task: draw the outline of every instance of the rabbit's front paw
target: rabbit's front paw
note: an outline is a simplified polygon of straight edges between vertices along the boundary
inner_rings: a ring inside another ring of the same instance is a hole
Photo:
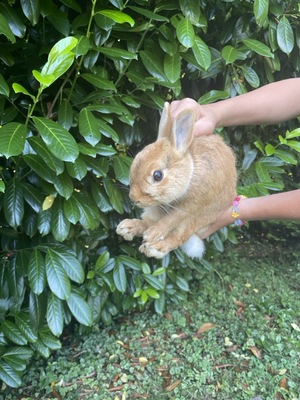
[[[156,229],[158,228],[154,226],[152,226],[146,230],[143,235],[143,239],[145,242],[149,242],[151,243],[164,240],[164,233],[160,230]]]
[[[160,250],[156,248],[157,243],[150,243],[145,241],[142,244],[139,248],[140,252],[144,253],[147,257],[153,257],[159,259],[163,258],[168,252],[169,251],[165,252]]]
[[[131,241],[136,236],[141,236],[143,232],[143,225],[142,220],[136,219],[124,219],[117,227],[116,232],[126,240]]]

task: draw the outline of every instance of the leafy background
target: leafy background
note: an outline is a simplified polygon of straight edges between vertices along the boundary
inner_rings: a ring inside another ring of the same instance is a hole
[[[179,301],[186,297],[194,270],[212,267],[209,260],[215,251],[222,251],[224,239],[237,241],[232,231],[224,229],[209,240],[206,259],[199,263],[192,262],[178,250],[159,262],[144,258],[134,245],[129,245],[116,236],[115,227],[125,214],[137,215],[127,197],[128,173],[132,156],[147,143],[155,140],[160,111],[164,102],[188,96],[207,103],[241,94],[270,82],[299,75],[300,63],[299,3],[292,1],[195,1],[181,0],[143,1],[104,0],[78,1],[9,0],[0,3],[0,119],[0,173],[1,253],[0,278],[0,377],[7,385],[15,387],[21,384],[22,372],[35,351],[45,357],[61,346],[59,338],[66,327],[75,325],[82,334],[99,322],[109,325],[114,317],[123,312],[152,305],[157,313],[162,313],[167,301]],[[240,175],[240,192],[249,196],[264,195],[270,192],[297,188],[300,144],[297,139],[300,135],[297,120],[273,127],[232,128],[221,132],[236,150]]]

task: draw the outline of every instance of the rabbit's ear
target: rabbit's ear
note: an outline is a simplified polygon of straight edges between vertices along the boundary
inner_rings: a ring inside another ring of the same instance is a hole
[[[172,134],[172,138],[171,142],[175,147],[178,151],[185,152],[190,145],[193,139],[193,133],[195,121],[195,116],[194,111],[190,109],[186,109],[179,114],[176,118],[173,125]]]
[[[172,130],[172,126],[169,108],[169,103],[165,101],[164,106],[160,120],[158,132],[158,137],[159,139],[165,137],[165,138],[169,138],[171,135]]]

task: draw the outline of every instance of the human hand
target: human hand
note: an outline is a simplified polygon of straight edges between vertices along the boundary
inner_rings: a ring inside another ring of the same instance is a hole
[[[170,103],[170,113],[173,120],[179,113],[185,109],[190,109],[194,110],[195,114],[195,122],[194,135],[197,137],[203,135],[208,135],[212,134],[216,126],[216,118],[211,108],[207,105],[201,105],[194,100],[190,98],[185,98],[182,100],[177,100]]]

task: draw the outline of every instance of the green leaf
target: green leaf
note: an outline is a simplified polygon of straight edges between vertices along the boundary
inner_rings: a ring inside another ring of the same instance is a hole
[[[132,28],[136,22],[127,14],[116,10],[101,10],[94,14],[100,14],[104,16],[113,20],[114,22],[122,24],[125,23],[129,23]]]
[[[48,325],[52,333],[56,336],[60,336],[63,330],[64,325],[63,310],[63,304],[62,300],[57,297],[54,293],[50,293],[48,297],[47,308],[47,312],[46,316]]]
[[[37,23],[39,19],[40,13],[40,4],[39,0],[21,0],[20,3],[24,14],[34,27]]]
[[[71,284],[67,274],[61,264],[61,258],[57,256],[56,252],[55,252],[50,248],[48,248],[45,259],[46,263],[46,270],[47,280],[50,288],[53,293],[59,298],[63,300],[67,300],[71,292]]]
[[[52,254],[55,254],[56,258],[56,262],[61,264],[61,265],[64,269],[71,280],[77,283],[83,283],[85,278],[84,270],[81,264],[76,257],[72,252],[66,249],[60,247],[56,247],[51,249]]]
[[[296,141],[288,140],[286,144],[287,144],[287,146],[297,151],[298,152],[300,152],[300,142],[298,141]]]
[[[30,323],[29,316],[23,312],[15,316],[15,321],[16,325],[25,338],[29,341],[28,342],[34,343],[37,339],[37,334],[34,332]]]
[[[84,160],[80,158],[80,155],[75,161],[74,163],[66,163],[66,165],[68,173],[71,177],[76,179],[80,181],[86,176],[87,172],[87,166]]]
[[[0,13],[0,35],[2,34],[6,36],[7,39],[14,43],[16,42],[16,39],[5,17]]]
[[[163,290],[164,288],[164,286],[162,282],[155,276],[147,274],[143,274],[144,279],[155,289],[158,290]]]
[[[33,292],[37,294],[41,294],[45,288],[46,278],[45,261],[43,256],[39,250],[35,249],[34,249],[30,256],[30,258],[28,264],[28,279],[30,287]]]
[[[52,207],[51,229],[54,237],[57,241],[62,242],[68,237],[70,229],[70,223],[64,214],[63,204],[62,199],[58,197],[55,201]]]
[[[113,48],[99,47],[101,48],[97,48],[97,51],[105,55],[110,58],[114,59],[115,60],[129,60],[138,59],[137,54],[129,51],[117,48]]]
[[[124,212],[122,195],[120,191],[116,185],[114,185],[112,181],[108,179],[104,179],[104,187],[107,194],[109,198],[111,204],[115,210],[121,214]]]
[[[50,349],[53,350],[59,350],[62,346],[61,347],[61,342],[50,332],[49,328],[45,326],[39,332],[39,336],[42,343]]]
[[[260,81],[258,76],[256,72],[251,67],[247,66],[243,66],[242,69],[244,76],[247,82],[254,88],[258,88],[260,84]]]
[[[129,185],[129,172],[132,161],[133,160],[129,157],[125,156],[117,156],[113,158],[113,162],[114,170],[116,177],[116,179],[125,185]]]
[[[82,324],[86,326],[91,326],[93,322],[92,313],[90,308],[88,304],[85,300],[80,294],[76,292],[72,292],[67,300],[68,308],[69,306],[70,310],[77,321]]]
[[[9,97],[9,92],[10,94],[9,87],[6,82],[2,74],[0,74],[0,94],[5,96],[8,97]]]
[[[46,118],[38,117],[33,117],[34,122],[37,129],[41,135],[45,143],[48,147],[52,154],[53,154],[59,159],[63,161],[67,161],[74,162],[79,155],[79,151],[78,146],[75,140],[71,134],[61,126],[57,123]]]
[[[189,291],[189,286],[187,280],[181,277],[177,276],[176,279],[176,283],[179,288],[184,291],[187,292]]]
[[[190,20],[193,25],[197,25],[199,22],[201,15],[200,3],[196,1],[192,0],[180,0],[179,2],[181,10],[185,17],[189,20]]]
[[[290,23],[288,19],[285,15],[283,15],[278,24],[277,29],[277,41],[280,49],[285,53],[289,55],[292,51],[294,47],[295,42],[293,30]]]
[[[96,229],[98,227],[100,220],[99,212],[98,208],[92,199],[85,193],[81,192],[79,193],[75,193],[74,192],[73,197],[76,202],[77,206],[80,211],[80,222],[83,226],[84,228],[91,229]]]
[[[300,137],[300,128],[297,128],[292,131],[287,131],[285,136],[287,140],[288,139],[294,138],[296,137]]]
[[[298,163],[297,159],[294,154],[287,151],[282,150],[280,149],[276,149],[275,151],[275,155],[285,162],[289,164],[295,165],[299,164]]]
[[[96,117],[86,108],[85,108],[80,111],[79,116],[78,122],[79,124],[79,130],[80,134],[84,137],[87,142],[93,146],[94,146],[99,142],[101,138],[101,134],[100,130],[101,128]]]
[[[23,158],[26,163],[32,170],[36,172],[36,174],[48,182],[51,183],[53,182],[56,176],[53,170],[49,168],[48,167],[46,163],[42,157],[36,154],[28,154],[23,156]]]
[[[231,64],[235,62],[238,59],[239,55],[239,51],[232,46],[228,45],[223,48],[221,53],[223,58],[226,62],[226,64]]]
[[[4,213],[6,220],[10,226],[16,229],[21,224],[24,214],[24,206],[23,189],[20,183],[21,182],[14,178],[7,182],[6,190],[4,194]]]
[[[4,382],[9,386],[16,388],[21,385],[22,381],[18,373],[10,366],[5,362],[0,359],[0,379]]]
[[[198,64],[206,71],[207,71],[211,64],[211,53],[208,46],[206,44],[201,38],[197,37],[195,37],[195,42],[193,46],[192,45],[192,50],[195,58]]]
[[[269,0],[254,0],[254,13],[256,21],[259,26],[263,26],[268,20],[268,14],[269,4]]]
[[[98,88],[102,90],[108,90],[115,91],[117,90],[113,82],[110,81],[106,79],[99,75],[95,74],[84,73],[80,75],[83,79],[90,83],[97,88]]]
[[[179,53],[171,57],[169,54],[165,54],[164,61],[164,72],[166,76],[167,79],[172,83],[174,83],[179,80],[181,72],[181,58],[179,54]]]
[[[194,45],[195,41],[195,34],[193,26],[189,19],[185,19],[187,18],[182,18],[179,22],[176,27],[176,34],[179,41],[183,46],[187,48],[191,48]]]
[[[207,104],[215,102],[218,100],[220,100],[225,99],[229,97],[229,93],[225,91],[213,90],[210,91],[199,98],[198,102],[200,103],[198,104]]]
[[[165,309],[165,301],[166,301],[165,297],[165,293],[161,291],[159,299],[155,299],[154,304],[155,311],[160,315],[162,315]]]
[[[0,177],[0,193],[4,193],[5,191],[5,184]]]
[[[151,20],[164,22],[168,22],[170,20],[166,17],[161,15],[156,12],[153,12],[144,8],[133,6],[129,6],[127,7],[136,12],[140,15],[142,15]]]
[[[58,122],[64,129],[68,130],[71,128],[73,121],[73,111],[72,107],[68,101],[67,100],[63,100],[60,105],[59,107],[58,114]]]
[[[161,58],[154,52],[146,51],[146,50],[140,52],[140,56],[142,60],[143,64],[147,70],[151,75],[159,80],[165,81],[166,79],[162,62]]]
[[[26,26],[23,22],[16,8],[8,5],[3,2],[0,2],[0,15],[2,14],[5,18],[8,23],[13,34],[19,38],[24,38],[24,37],[26,33]]]
[[[60,175],[55,177],[53,181],[54,186],[58,193],[59,194],[63,197],[67,199],[69,199],[71,196],[73,192],[74,188],[72,180],[68,173],[66,171],[61,174]]]
[[[271,182],[271,179],[267,166],[263,164],[264,163],[258,161],[258,162],[255,163],[255,170],[257,175],[260,182]]]
[[[42,159],[42,163],[47,166],[47,170],[49,168],[57,174],[55,175],[57,175],[61,174],[64,170],[64,162],[53,156],[53,155],[48,148],[44,142],[41,138],[32,136],[27,139],[28,142],[32,148]],[[52,182],[54,178],[53,174],[50,174],[49,177],[51,176],[51,180],[47,181]],[[44,170],[42,174],[48,175]],[[35,171],[39,174],[40,176],[39,171]]]
[[[35,100],[35,97],[28,92],[27,89],[26,89],[21,85],[17,83],[13,83],[12,86],[13,89],[15,93],[22,93],[31,97],[32,100]]]
[[[245,45],[248,48],[256,53],[266,57],[274,58],[274,54],[273,54],[268,46],[261,42],[257,40],[253,39],[243,39],[242,41]]]
[[[118,291],[119,291],[122,293],[124,293],[126,289],[127,285],[127,281],[125,268],[124,268],[123,264],[118,261],[120,260],[117,260],[115,266],[113,270],[113,277],[115,285]]]
[[[33,352],[30,348],[22,346],[21,347],[17,346],[13,347],[10,347],[8,350],[7,349],[3,355],[6,356],[14,356],[21,360],[27,361],[28,360],[33,356]]]
[[[26,137],[28,130],[24,125],[14,122],[10,122],[0,128],[0,143],[1,141],[0,153],[4,155],[7,158],[21,154],[24,148]]]
[[[2,324],[1,327],[4,334],[10,341],[16,344],[21,345],[25,345],[27,344],[27,340],[26,338],[14,323],[6,319]]]
[[[64,213],[66,217],[69,221],[70,223],[75,224],[78,222],[81,216],[81,215],[80,211],[78,207],[78,203],[74,198],[72,195],[69,199],[64,201]]]

